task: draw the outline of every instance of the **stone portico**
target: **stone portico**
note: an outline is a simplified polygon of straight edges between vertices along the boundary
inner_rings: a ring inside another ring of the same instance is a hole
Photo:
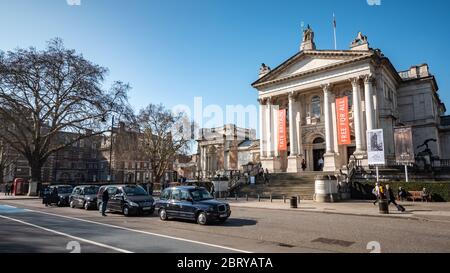
[[[354,156],[363,167],[369,167],[367,161],[366,130],[384,128],[386,158],[391,159],[395,157],[393,130],[400,122],[397,104],[397,90],[401,88],[404,80],[391,63],[379,50],[370,48],[367,37],[359,33],[348,50],[317,50],[314,40],[314,33],[309,26],[303,33],[303,39],[299,52],[273,70],[263,63],[260,70],[259,79],[251,85],[258,90],[260,121],[260,151],[263,167],[272,172],[282,172],[295,173],[302,172],[301,164],[303,159],[306,160],[306,171],[319,171],[318,160],[324,158],[323,171],[335,172],[346,168],[350,157]],[[351,145],[338,145],[336,106],[336,98],[348,97],[349,105],[349,118],[351,137]],[[287,110],[286,124],[288,151],[278,151],[278,110]],[[436,112],[441,114],[443,105],[435,95]]]

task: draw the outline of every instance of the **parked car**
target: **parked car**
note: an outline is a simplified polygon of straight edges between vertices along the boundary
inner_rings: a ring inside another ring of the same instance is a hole
[[[58,196],[59,197],[55,200],[52,199],[50,203],[54,203],[61,207],[64,206],[69,206],[69,198],[72,193],[73,189],[73,187],[69,185],[54,185],[49,187],[49,192],[52,193],[55,187],[57,190]]]
[[[144,214],[153,214],[154,210],[154,201],[153,197],[149,195],[143,187],[136,185],[109,185],[100,187],[97,196],[97,205],[100,210],[102,206],[102,196],[104,191],[107,190],[109,195],[109,200],[107,206],[107,210],[122,213],[126,216]]]
[[[165,221],[172,217],[182,219],[195,220],[198,224],[203,225],[213,222],[225,222],[230,217],[231,213],[229,204],[215,200],[211,194],[204,187],[186,186],[182,186],[178,187],[173,187],[165,189],[161,194],[160,199],[155,204],[155,209],[158,213],[161,220]]]
[[[90,185],[87,185],[83,186],[78,186],[74,188],[72,193],[69,198],[70,206],[72,208],[83,208],[87,210],[92,209],[96,209],[97,207],[97,194],[99,190],[99,186]]]

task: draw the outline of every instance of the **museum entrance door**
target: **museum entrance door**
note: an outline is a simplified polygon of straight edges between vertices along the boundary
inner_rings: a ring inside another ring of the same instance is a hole
[[[322,168],[319,166],[319,161],[322,157],[322,160],[325,153],[325,149],[314,149],[313,152],[314,167],[314,171],[322,171],[323,169],[323,165]]]

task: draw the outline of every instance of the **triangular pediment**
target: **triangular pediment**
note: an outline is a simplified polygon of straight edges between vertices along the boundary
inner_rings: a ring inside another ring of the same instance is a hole
[[[254,83],[253,86],[257,86],[263,84],[279,80],[287,79],[293,77],[330,69],[369,57],[373,54],[371,51],[361,51],[357,52],[347,51],[311,51],[307,52],[300,52],[289,59],[274,69]]]
[[[308,56],[306,56],[297,62],[292,64],[279,73],[278,77],[284,77],[293,75],[309,71],[341,62],[345,61],[345,59],[333,58],[324,58]]]

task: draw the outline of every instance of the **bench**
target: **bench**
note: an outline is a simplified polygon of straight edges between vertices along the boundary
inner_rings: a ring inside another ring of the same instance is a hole
[[[409,191],[408,193],[407,200],[411,199],[414,203],[417,200],[429,202],[433,201],[431,199],[431,192],[428,197],[425,201],[423,197],[422,196],[422,191]]]

